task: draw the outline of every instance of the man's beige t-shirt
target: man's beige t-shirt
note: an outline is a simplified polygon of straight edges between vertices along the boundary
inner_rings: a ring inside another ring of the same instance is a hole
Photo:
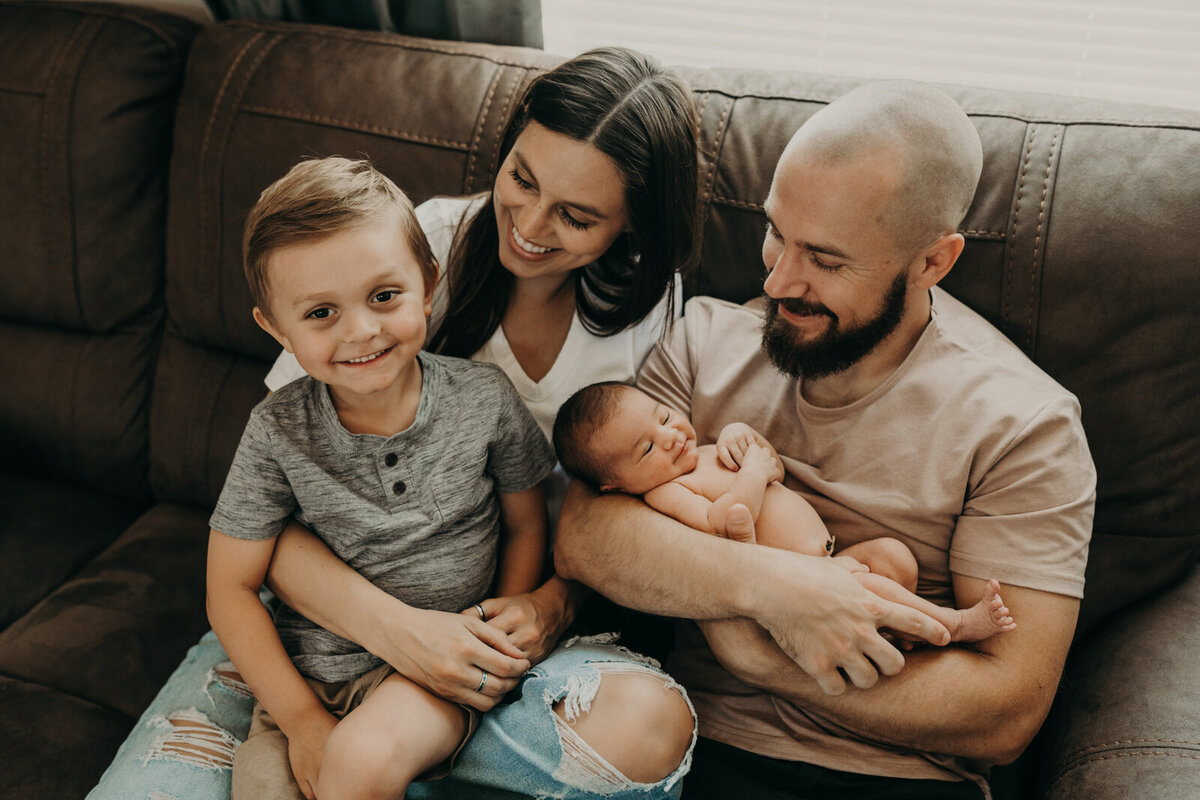
[[[881,536],[893,536],[910,546],[920,565],[918,593],[935,602],[954,606],[951,572],[1081,598],[1094,504],[1095,472],[1082,428],[1078,402],[981,317],[938,288],[933,290],[933,317],[911,354],[890,378],[862,399],[838,409],[814,407],[801,398],[800,381],[785,376],[770,363],[761,346],[762,310],[703,297],[688,301],[684,317],[639,373],[638,386],[690,417],[701,444],[712,443],[725,423],[744,422],[761,432],[780,454],[788,473],[786,485],[806,496],[842,547]],[[701,735],[763,755],[854,772],[898,777],[983,780],[984,769],[957,759],[870,743],[781,699],[749,689],[717,665],[694,624],[685,623],[671,666],[697,704]]]

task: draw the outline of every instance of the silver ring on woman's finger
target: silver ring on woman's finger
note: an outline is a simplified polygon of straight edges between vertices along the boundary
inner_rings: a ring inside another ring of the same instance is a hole
[[[480,682],[475,691],[478,693],[482,693],[486,683],[488,675],[485,670],[482,673]]]
[[[486,621],[487,617],[482,605],[477,603],[472,606],[479,614],[482,621]]]

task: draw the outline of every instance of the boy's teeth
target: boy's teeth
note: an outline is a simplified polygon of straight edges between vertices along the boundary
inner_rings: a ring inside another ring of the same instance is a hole
[[[512,233],[515,240],[523,250],[532,254],[543,254],[551,251],[554,248],[536,246],[523,239],[514,225],[512,229]]]
[[[348,363],[363,363],[375,359],[385,351],[378,351],[378,352],[365,356],[357,358],[347,360]]]

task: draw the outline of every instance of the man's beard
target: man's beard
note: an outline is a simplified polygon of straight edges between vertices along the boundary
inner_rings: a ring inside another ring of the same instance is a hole
[[[781,371],[795,378],[817,379],[842,372],[860,361],[897,328],[903,316],[907,287],[906,274],[900,273],[885,296],[883,307],[874,318],[853,328],[841,330],[836,316],[825,307],[793,298],[777,299],[769,298],[763,326],[763,346],[773,364]],[[824,314],[831,320],[828,329],[816,339],[806,342],[797,342],[794,327],[777,313],[780,305],[795,314]]]

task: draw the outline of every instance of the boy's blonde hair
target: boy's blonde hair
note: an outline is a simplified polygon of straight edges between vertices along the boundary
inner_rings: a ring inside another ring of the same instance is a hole
[[[269,318],[269,277],[267,269],[271,255],[281,248],[313,241],[383,218],[390,212],[397,214],[408,242],[421,268],[427,292],[436,280],[438,267],[425,235],[416,218],[412,203],[396,184],[366,161],[332,156],[302,161],[263,191],[247,218],[243,240],[243,267],[255,305]]]

